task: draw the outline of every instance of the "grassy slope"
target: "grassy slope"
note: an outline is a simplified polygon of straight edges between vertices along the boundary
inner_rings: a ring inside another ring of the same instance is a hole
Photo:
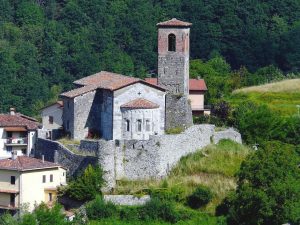
[[[251,150],[242,145],[225,140],[216,145],[211,145],[193,154],[191,154],[181,159],[181,160],[166,179],[162,181],[153,180],[143,181],[120,181],[116,190],[116,193],[127,194],[135,194],[146,193],[150,190],[156,190],[167,189],[174,193],[178,193],[181,203],[184,204],[185,197],[192,193],[197,186],[197,185],[202,184],[211,188],[215,196],[213,200],[203,211],[213,214],[216,207],[229,191],[236,187],[236,182],[234,175],[238,170],[241,163],[249,153]]]
[[[258,86],[254,86],[240,89],[234,91],[232,95],[227,99],[230,102],[234,105],[236,105],[249,100],[259,104],[266,104],[273,110],[279,114],[285,116],[290,116],[296,114],[297,110],[296,105],[300,105],[300,79],[292,79],[290,80],[286,80]]]

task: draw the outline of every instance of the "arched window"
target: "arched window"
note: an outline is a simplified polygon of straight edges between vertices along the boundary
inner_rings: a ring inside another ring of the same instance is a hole
[[[137,131],[140,132],[142,131],[142,120],[137,120]]]
[[[146,131],[150,131],[151,127],[150,126],[150,120],[148,118],[146,121]]]
[[[174,51],[175,53],[176,49],[176,36],[173,34],[169,34],[168,37],[168,51]]]
[[[130,130],[130,120],[126,120],[126,131],[129,132]]]

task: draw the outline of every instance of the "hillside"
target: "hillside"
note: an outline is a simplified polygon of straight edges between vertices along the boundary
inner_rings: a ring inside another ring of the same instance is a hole
[[[300,27],[298,22],[300,18],[300,2],[293,0],[271,1],[264,2],[258,1],[232,1],[228,0],[220,1],[215,0],[207,1],[191,0],[165,1],[143,0],[113,1],[104,0],[44,1],[17,1],[0,1],[0,78],[0,112],[6,112],[13,105],[22,113],[32,116],[38,114],[38,110],[48,103],[56,100],[58,94],[63,90],[70,89],[73,81],[79,78],[104,70],[142,77],[146,76],[148,71],[155,71],[157,64],[157,32],[156,23],[175,17],[179,19],[193,23],[191,30],[191,58],[207,60],[221,54],[235,71],[245,65],[251,73],[267,65],[273,65],[287,73],[291,71],[297,73],[299,69]],[[259,77],[255,85],[265,80]],[[260,24],[259,30],[256,24]],[[209,84],[210,88],[215,84]]]
[[[209,187],[214,192],[214,197],[211,203],[207,205],[204,211],[212,214],[215,210],[215,208],[228,193],[231,190],[235,189],[236,185],[234,175],[239,170],[241,163],[252,150],[247,147],[228,140],[224,140],[216,145],[210,145],[195,153],[182,158],[178,164],[172,170],[167,178],[161,181],[154,180],[142,181],[119,181],[118,185],[115,192],[119,194],[133,194],[158,193],[167,193],[176,197],[179,202],[184,203],[186,197],[194,191],[198,184],[202,184]]]
[[[297,114],[297,105],[300,105],[300,79],[292,79],[290,80],[286,80],[263,85],[255,86],[239,89],[234,91],[231,96],[226,99],[234,106],[249,100],[250,100],[258,104],[265,104],[269,106],[272,110],[283,116],[291,116]]]
[[[255,92],[264,93],[268,92],[277,93],[281,92],[284,93],[300,93],[300,79],[288,79],[290,80],[285,80],[262,85],[248,87],[239,89],[234,91],[233,93],[246,93]]]

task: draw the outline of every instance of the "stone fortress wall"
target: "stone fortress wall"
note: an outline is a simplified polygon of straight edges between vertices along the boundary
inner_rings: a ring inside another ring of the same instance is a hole
[[[161,178],[167,176],[169,172],[180,159],[181,157],[194,152],[212,143],[217,143],[222,139],[230,139],[240,143],[242,142],[240,133],[231,128],[220,132],[215,132],[215,125],[193,125],[181,134],[169,135],[151,136],[149,140],[116,140],[112,141],[98,140],[82,140],[78,150],[84,153],[94,153],[97,157],[77,155],[73,153],[57,142],[43,139],[38,139],[38,147],[36,152],[36,156],[45,155],[45,159],[51,161],[55,161],[70,169],[70,175],[71,175],[82,169],[90,163],[94,164],[99,163],[102,167],[105,173],[104,177],[107,183],[107,189],[114,188],[117,180],[125,179],[132,180],[157,178]]]

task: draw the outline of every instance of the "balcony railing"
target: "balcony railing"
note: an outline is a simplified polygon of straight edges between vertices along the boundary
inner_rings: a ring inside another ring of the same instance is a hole
[[[28,141],[28,138],[26,137],[24,138],[8,138],[6,144],[17,145],[27,145]]]

